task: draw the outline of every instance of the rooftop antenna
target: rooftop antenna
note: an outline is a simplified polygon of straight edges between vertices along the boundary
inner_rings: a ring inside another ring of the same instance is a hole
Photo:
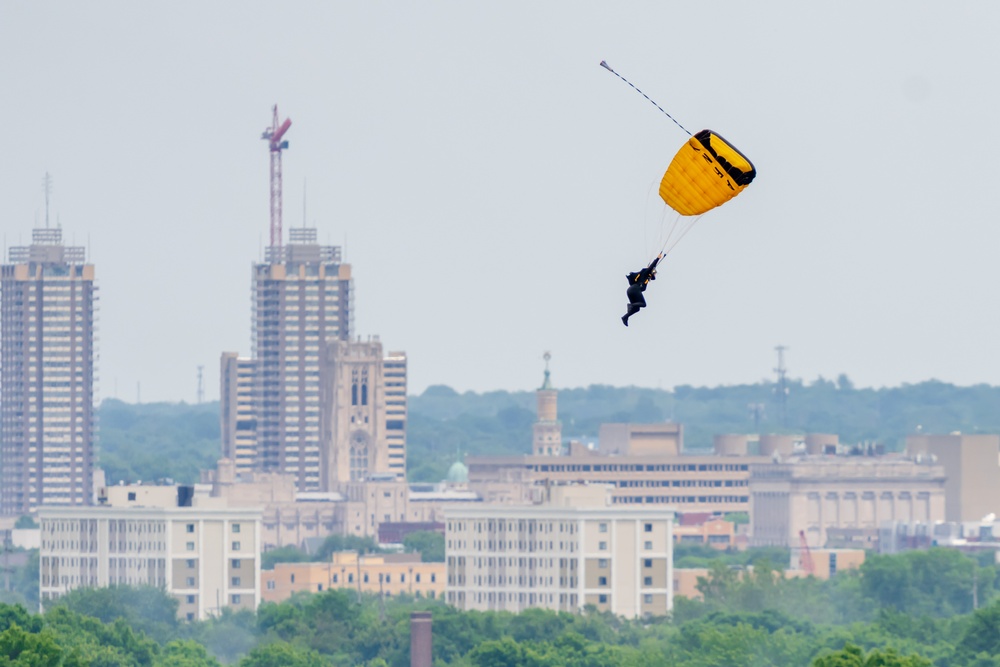
[[[45,196],[45,227],[49,229],[49,211],[50,197],[52,186],[52,180],[48,171],[46,170],[43,180],[43,188]]]
[[[774,370],[777,376],[777,381],[775,391],[777,395],[780,408],[780,414],[781,424],[784,429],[787,425],[787,398],[789,391],[787,384],[787,371],[784,361],[784,352],[790,348],[783,345],[779,345],[774,348],[777,353],[778,358],[778,362],[777,366]]]

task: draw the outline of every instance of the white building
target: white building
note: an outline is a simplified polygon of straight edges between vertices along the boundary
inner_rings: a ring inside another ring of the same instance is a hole
[[[40,571],[40,602],[41,606],[75,588],[120,585],[149,585],[162,588],[179,600],[179,617],[202,620],[228,606],[237,609],[256,609],[260,601],[261,509],[185,506],[158,506],[154,500],[145,505],[133,494],[130,506],[65,507],[45,506],[38,508],[38,518],[41,528]],[[157,487],[163,489],[187,489],[191,487]],[[181,491],[181,503],[186,502],[187,494]]]
[[[520,611],[532,607],[578,612],[588,605],[626,617],[665,615],[673,608],[673,509],[612,505],[610,486],[556,486],[547,490],[547,498],[542,504],[523,506],[490,504],[446,510],[447,601],[460,609]]]

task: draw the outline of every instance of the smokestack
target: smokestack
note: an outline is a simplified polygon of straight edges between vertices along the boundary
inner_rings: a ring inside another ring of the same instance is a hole
[[[411,648],[410,646],[411,667],[432,667],[432,614],[428,612],[412,612],[410,616]]]

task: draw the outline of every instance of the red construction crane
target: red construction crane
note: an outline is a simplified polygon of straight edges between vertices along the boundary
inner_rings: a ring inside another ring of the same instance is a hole
[[[815,567],[804,530],[800,530],[799,534],[801,551],[800,554],[800,566],[808,575],[815,575]]]
[[[289,142],[282,140],[291,124],[291,120],[287,118],[280,126],[277,104],[273,108],[273,116],[272,127],[265,130],[261,138],[269,141],[270,159],[270,246],[272,250],[272,258],[279,262],[280,250],[282,243],[282,187],[281,164],[281,151],[289,146]]]

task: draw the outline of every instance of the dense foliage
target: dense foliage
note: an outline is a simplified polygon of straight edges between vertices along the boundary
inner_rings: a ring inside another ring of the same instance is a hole
[[[178,483],[196,483],[201,469],[215,469],[221,448],[218,402],[192,405],[183,403],[128,404],[115,399],[105,399],[99,409],[100,438],[99,466],[105,470],[107,483],[114,484],[120,481],[131,482],[171,479]]]
[[[734,555],[717,559],[699,585],[705,600],[678,599],[674,617],[629,621],[590,609],[581,615],[532,609],[517,615],[494,612],[460,612],[438,601],[425,599],[361,597],[354,591],[333,590],[315,594],[299,594],[282,604],[265,603],[255,612],[228,613],[204,622],[183,623],[176,619],[177,602],[159,590],[122,588],[72,591],[41,615],[32,615],[20,606],[0,605],[0,665],[212,667],[230,663],[241,667],[406,667],[409,663],[409,612],[420,610],[432,611],[435,664],[465,667],[643,667],[668,664],[677,667],[807,667],[1000,667],[1000,608],[994,564],[982,564],[957,552],[934,549],[895,556],[873,556],[858,572],[841,572],[830,580],[782,578],[762,552],[756,554],[752,570],[733,566]]]

